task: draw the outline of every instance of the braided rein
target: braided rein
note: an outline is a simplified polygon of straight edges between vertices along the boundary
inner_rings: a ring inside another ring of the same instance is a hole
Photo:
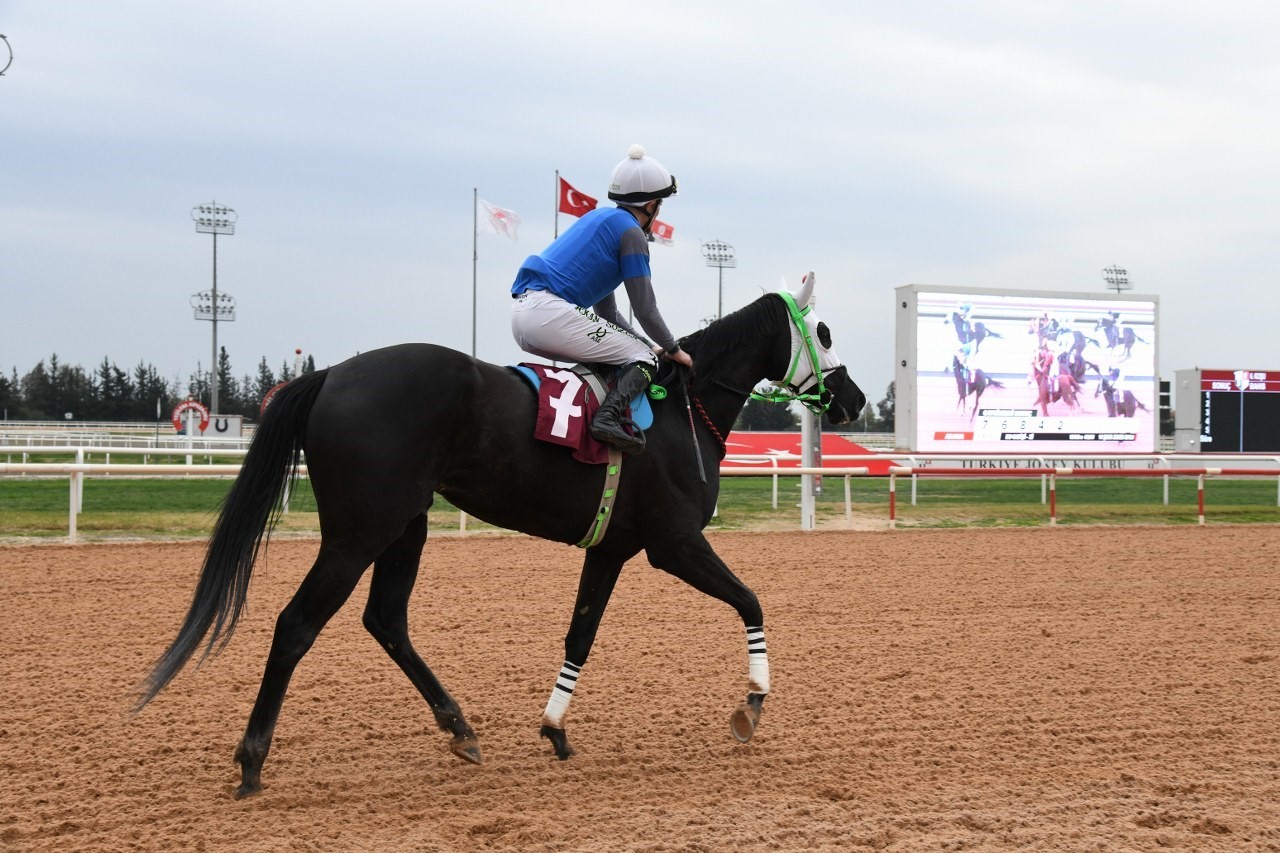
[[[689,398],[698,412],[703,422],[713,437],[715,438],[720,449],[720,456],[722,460],[727,453],[727,445],[726,441],[715,426],[698,397],[692,393],[692,382],[686,384],[686,387],[689,392]]]

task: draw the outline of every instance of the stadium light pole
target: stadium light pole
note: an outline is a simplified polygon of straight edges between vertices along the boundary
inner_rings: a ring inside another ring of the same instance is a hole
[[[720,319],[723,315],[723,269],[728,268],[735,268],[737,263],[734,247],[728,243],[718,240],[712,240],[701,244],[701,251],[709,267],[715,267],[719,269],[718,305],[716,319]]]
[[[212,324],[212,352],[210,368],[210,414],[218,414],[218,364],[217,325],[221,314],[225,322],[234,321],[234,299],[228,295],[219,295],[217,287],[217,238],[219,234],[234,235],[237,214],[235,210],[215,202],[194,206],[191,211],[197,233],[212,234],[213,252],[212,290],[195,294],[190,298],[196,319],[209,319]]]
[[[1113,265],[1103,269],[1103,277],[1109,288],[1115,289],[1118,295],[1123,290],[1128,290],[1132,286],[1128,278],[1128,273],[1126,269]]]

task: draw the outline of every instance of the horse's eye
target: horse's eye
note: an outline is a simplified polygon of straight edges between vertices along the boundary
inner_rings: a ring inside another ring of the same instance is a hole
[[[832,345],[832,339],[828,326],[823,322],[819,322],[816,327],[816,333],[819,341],[823,347],[829,349]]]

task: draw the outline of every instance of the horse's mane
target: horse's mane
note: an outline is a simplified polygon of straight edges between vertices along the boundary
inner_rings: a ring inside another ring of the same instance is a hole
[[[705,327],[679,339],[679,345],[694,357],[696,373],[706,376],[726,356],[741,358],[742,349],[759,345],[763,334],[780,326],[786,328],[788,313],[782,298],[775,293],[767,293],[746,306],[709,324]]]

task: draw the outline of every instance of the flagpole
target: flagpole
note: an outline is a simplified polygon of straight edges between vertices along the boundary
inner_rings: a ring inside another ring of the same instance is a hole
[[[472,358],[476,357],[476,341],[477,283],[478,237],[478,188],[473,188],[473,258],[472,341],[471,352]]]
[[[555,172],[555,200],[553,210],[554,225],[553,239],[558,239],[558,224],[559,204],[560,192],[559,183],[560,181],[558,168]]]

